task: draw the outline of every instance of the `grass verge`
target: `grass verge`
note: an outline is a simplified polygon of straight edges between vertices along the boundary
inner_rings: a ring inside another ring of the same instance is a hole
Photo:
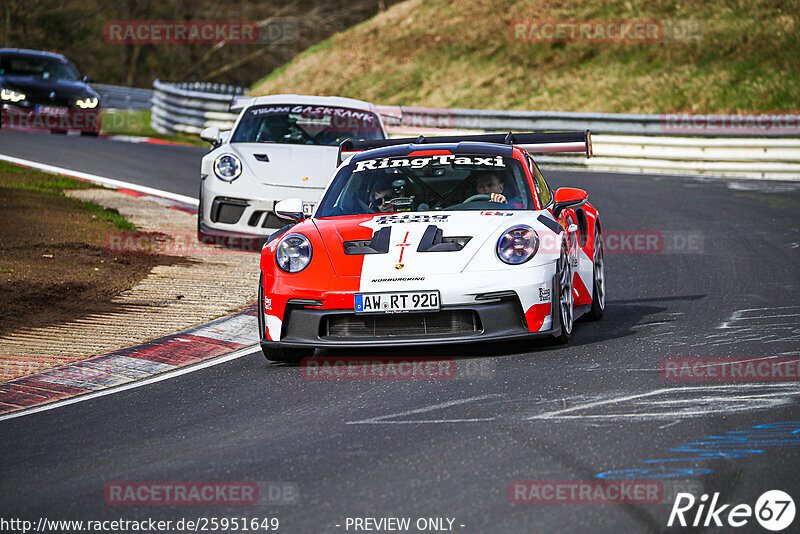
[[[411,0],[395,5],[380,14],[309,49],[253,86],[252,94],[292,93],[354,97],[382,104],[499,109],[519,109],[626,113],[705,112],[730,113],[796,113],[800,96],[800,24],[796,0],[718,0],[598,0],[594,2],[555,2],[543,0]],[[691,23],[693,35],[660,42],[532,41],[516,31],[515,23],[522,20],[549,21],[656,21],[660,24]]]
[[[107,247],[110,237],[122,231],[135,230],[135,226],[117,212],[93,203],[67,197],[64,190],[90,188],[95,186],[71,178],[47,174],[0,161],[0,335],[19,328],[41,326],[60,323],[93,313],[114,311],[113,297],[137,284],[157,265],[174,263],[178,258],[148,254],[136,255],[113,254]]]
[[[196,136],[186,134],[174,135],[165,135],[160,133],[153,129],[150,122],[151,114],[150,110],[136,110],[132,111],[104,111],[101,128],[101,134],[112,135],[125,135],[147,137],[173,142],[193,145],[198,146],[208,146],[207,142],[203,141]]]

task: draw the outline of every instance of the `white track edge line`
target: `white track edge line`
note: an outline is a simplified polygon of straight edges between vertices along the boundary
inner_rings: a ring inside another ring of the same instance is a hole
[[[258,343],[235,350],[227,354],[219,356],[194,364],[158,373],[149,377],[136,380],[101,390],[77,395],[77,396],[25,409],[25,408],[0,416],[0,422],[57,408],[136,388],[169,379],[199,370],[218,365],[250,354],[258,349]]]
[[[0,154],[0,160],[33,168],[43,171],[55,174],[61,174],[90,181],[102,185],[115,188],[123,188],[187,204],[195,207],[199,207],[199,200],[194,198],[149,187],[82,172],[14,157]]]

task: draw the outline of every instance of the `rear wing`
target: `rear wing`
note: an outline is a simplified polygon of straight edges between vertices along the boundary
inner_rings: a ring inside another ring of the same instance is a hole
[[[248,107],[255,101],[255,97],[236,96],[232,101],[229,107],[229,112],[236,113],[241,112],[244,108]]]
[[[592,158],[591,134],[589,130],[584,131],[541,133],[495,133],[471,135],[419,137],[413,138],[384,139],[367,141],[361,140],[356,141],[348,139],[340,143],[337,166],[350,157],[357,153],[372,149],[408,144],[476,142],[516,145],[531,153],[585,152],[587,158]]]

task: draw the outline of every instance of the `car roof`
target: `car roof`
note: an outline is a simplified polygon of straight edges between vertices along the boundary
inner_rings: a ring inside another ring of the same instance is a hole
[[[68,61],[66,57],[60,54],[44,51],[26,49],[10,48],[0,48],[0,55],[6,54],[10,55],[27,56],[34,56],[43,57],[60,60],[61,61]]]
[[[320,96],[289,94],[278,94],[255,97],[246,107],[269,104],[288,104],[301,105],[324,106],[342,107],[367,111],[374,111],[374,105],[368,102],[349,98],[333,96]]]
[[[415,152],[429,152],[445,150],[453,154],[488,154],[512,157],[513,145],[482,142],[463,141],[456,143],[431,143],[395,145],[363,151],[356,154],[350,159],[350,163],[370,159],[388,157],[406,156]]]

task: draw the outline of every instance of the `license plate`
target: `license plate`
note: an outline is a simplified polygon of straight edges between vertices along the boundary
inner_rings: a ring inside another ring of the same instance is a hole
[[[355,313],[359,314],[366,313],[398,313],[420,311],[438,311],[440,307],[440,296],[438,291],[424,291],[422,292],[408,292],[361,294],[355,294]]]
[[[36,106],[36,114],[57,115],[68,115],[68,109],[64,107],[42,106]]]
[[[303,212],[305,216],[310,217],[311,217],[313,213],[315,208],[315,204],[311,203],[303,203]]]

